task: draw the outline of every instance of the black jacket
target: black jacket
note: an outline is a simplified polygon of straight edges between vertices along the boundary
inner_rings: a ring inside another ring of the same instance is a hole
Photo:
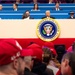
[[[38,75],[32,72],[27,68],[25,68],[24,73],[24,75]]]
[[[70,16],[68,19],[75,19],[75,17],[71,18]]]
[[[46,16],[44,17],[42,17],[42,19],[47,18]],[[54,17],[50,16],[50,18],[55,19]]]
[[[47,69],[46,66],[46,64],[40,62],[38,63],[37,64],[33,66],[32,72],[33,72],[39,75],[54,75],[52,70],[51,69]]]

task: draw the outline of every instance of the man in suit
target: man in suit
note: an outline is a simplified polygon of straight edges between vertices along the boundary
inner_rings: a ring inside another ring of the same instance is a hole
[[[50,15],[50,11],[48,9],[45,13],[45,17],[44,17],[41,19],[48,18],[53,18],[53,19],[55,18]]]
[[[72,52],[67,52],[63,57],[61,63],[61,71],[62,75],[75,75],[75,49],[73,50],[72,48]]]
[[[75,19],[74,13],[75,14],[72,10],[69,14],[70,14],[69,20],[70,19]]]
[[[62,10],[60,7],[59,3],[58,2],[55,4],[55,8],[53,8],[53,10],[58,11]]]
[[[26,48],[30,49],[29,48],[33,50],[34,55],[32,55],[36,58],[33,59],[34,63],[33,65],[32,72],[33,72],[39,75],[54,75],[52,70],[46,68],[46,64],[43,62],[41,61],[43,60],[42,55],[43,54],[42,47],[39,45],[35,43],[33,43]]]
[[[24,57],[25,66],[24,75],[38,75],[32,72],[31,71],[33,66],[33,62],[32,58],[33,54],[33,50],[31,49],[23,49],[21,55],[21,56],[25,56]]]
[[[56,11],[59,11],[60,10],[59,3],[56,3],[55,8]]]

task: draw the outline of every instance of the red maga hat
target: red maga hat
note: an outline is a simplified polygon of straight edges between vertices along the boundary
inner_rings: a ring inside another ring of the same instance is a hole
[[[5,65],[10,63],[16,58],[20,57],[20,55],[22,48],[16,40],[12,39],[6,39],[8,40],[4,40],[0,41],[0,65]]]
[[[72,46],[70,46],[67,50],[67,52],[72,52]]]
[[[46,42],[42,45],[49,47],[50,48],[54,48],[54,46],[53,42]]]
[[[38,46],[40,45],[33,43],[35,44],[32,44],[27,47],[28,49],[32,49],[33,51],[33,56],[37,59],[41,61],[42,61],[42,56],[43,52],[41,46]]]
[[[23,49],[21,52],[21,56],[33,56],[33,50],[31,49]]]
[[[57,53],[55,49],[54,48],[54,44],[51,42],[45,42],[43,46],[43,48],[46,47],[50,49],[54,55],[57,55]]]
[[[54,55],[57,55],[57,53],[55,49],[54,48],[50,48],[50,49]]]

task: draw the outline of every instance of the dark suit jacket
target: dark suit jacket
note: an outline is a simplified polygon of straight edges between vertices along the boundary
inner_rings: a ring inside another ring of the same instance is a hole
[[[44,63],[38,62],[37,64],[33,66],[32,72],[33,72],[39,75],[54,75],[52,70],[51,69],[47,69],[46,66],[46,64]]]
[[[42,17],[42,19],[47,18],[46,16],[44,17]],[[55,19],[54,17],[50,16],[50,18]]]
[[[26,17],[22,17],[22,19],[28,18]],[[33,19],[35,18],[29,17],[29,19]]]
[[[24,75],[38,75],[32,72],[27,68],[25,68],[24,73]]]
[[[54,10],[58,11],[56,9],[56,8],[51,9]],[[59,11],[64,9],[59,8]]]
[[[46,68],[46,71],[48,75],[54,75],[53,70],[52,70],[48,68]]]
[[[70,16],[68,19],[75,19],[75,17],[71,18]]]

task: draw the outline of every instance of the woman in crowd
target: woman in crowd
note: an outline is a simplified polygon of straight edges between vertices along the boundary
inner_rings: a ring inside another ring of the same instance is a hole
[[[39,9],[38,4],[34,4],[34,6],[32,10],[30,11],[39,11]]]

